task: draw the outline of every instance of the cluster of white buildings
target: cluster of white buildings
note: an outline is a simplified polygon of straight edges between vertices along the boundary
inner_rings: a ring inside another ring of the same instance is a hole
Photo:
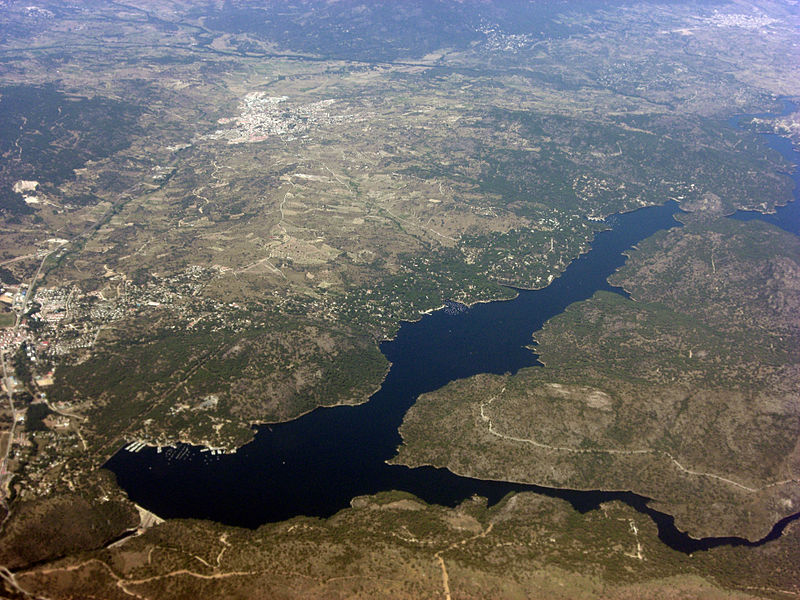
[[[26,340],[28,336],[27,332],[20,330],[15,330],[12,328],[8,328],[0,330],[0,351],[4,351],[17,348],[20,344]]]
[[[496,26],[482,26],[478,31],[486,36],[484,43],[484,47],[490,51],[513,52],[533,47],[539,41],[534,35],[528,34],[509,34],[504,32]]]
[[[352,120],[352,115],[332,115],[327,111],[336,101],[331,99],[298,106],[287,103],[288,96],[269,96],[264,92],[252,92],[245,96],[240,105],[240,115],[235,118],[220,119],[218,123],[222,125],[234,125],[228,129],[221,129],[205,137],[209,139],[224,139],[233,144],[263,141],[271,137],[278,137],[288,141],[296,138],[314,126],[343,122],[345,119]]]
[[[705,20],[710,24],[719,27],[738,27],[748,29],[757,29],[771,25],[778,22],[777,19],[771,18],[761,14],[748,14],[738,13],[732,14],[726,13],[722,13],[715,11],[714,15]]]

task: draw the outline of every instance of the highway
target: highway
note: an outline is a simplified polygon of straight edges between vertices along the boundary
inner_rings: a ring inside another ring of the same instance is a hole
[[[8,511],[7,498],[8,494],[6,477],[8,473],[7,470],[7,462],[14,437],[17,419],[17,415],[13,401],[10,378],[8,374],[4,355],[0,351],[0,364],[2,368],[2,375],[8,401],[11,411],[12,421],[9,433],[8,441],[0,464],[0,504]]]

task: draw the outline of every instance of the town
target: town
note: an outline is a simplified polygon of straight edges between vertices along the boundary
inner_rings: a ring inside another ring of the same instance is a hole
[[[138,284],[122,279],[111,294],[108,290],[83,293],[77,286],[37,287],[18,281],[6,271],[4,279],[0,281],[0,353],[3,403],[0,407],[0,503],[5,507],[10,497],[34,497],[49,493],[59,479],[71,488],[69,473],[65,472],[68,459],[88,449],[81,431],[89,407],[85,402],[65,400],[55,401],[48,396],[48,389],[53,385],[57,366],[64,361],[78,363],[90,357],[103,331],[118,321],[166,306],[178,318],[187,320],[199,310],[189,301],[216,272],[212,269],[190,267],[184,273],[161,281]],[[204,320],[220,327],[243,327],[247,324],[231,315],[239,309],[238,305],[204,301]],[[127,444],[140,450],[144,445],[143,441]],[[216,404],[206,398],[200,406]],[[215,453],[223,450],[210,448]]]

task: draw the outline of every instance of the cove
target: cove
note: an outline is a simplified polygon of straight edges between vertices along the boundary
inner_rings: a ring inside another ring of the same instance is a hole
[[[453,303],[414,322],[402,322],[395,339],[383,343],[380,349],[393,364],[381,388],[363,405],[319,408],[291,422],[259,427],[255,439],[234,454],[215,455],[184,445],[158,453],[153,447],[134,452],[120,450],[104,466],[116,474],[118,483],[133,501],[165,518],[198,518],[251,528],[300,515],[327,517],[349,506],[352,497],[391,490],[407,491],[430,503],[453,506],[474,495],[486,497],[491,506],[510,493],[526,491],[567,500],[577,511],[586,512],[612,500],[622,501],[655,521],[661,541],[685,554],[724,545],[757,546],[777,538],[799,514],[781,519],[767,536],[755,542],[735,537],[693,539],[675,527],[673,517],[650,508],[648,498],[628,492],[578,491],[464,477],[433,467],[414,468],[387,464],[401,442],[398,429],[407,410],[420,394],[438,389],[449,382],[481,373],[514,373],[521,368],[538,365],[537,355],[529,348],[532,334],[572,303],[590,298],[599,289],[625,294],[607,282],[607,278],[626,261],[623,252],[658,231],[681,225],[672,216],[680,209],[672,202],[610,217],[605,221],[610,228],[597,234],[588,252],[575,259],[548,287],[538,290],[520,290],[513,300],[465,306]]]
[[[792,140],[774,133],[763,133],[759,135],[770,148],[776,151],[793,166],[789,173],[780,173],[789,177],[794,181],[794,200],[783,206],[777,207],[774,213],[766,214],[755,211],[749,211],[739,210],[730,217],[741,221],[760,220],[776,226],[796,235],[800,235],[800,151],[792,145]],[[737,128],[742,128],[742,123],[745,119],[760,118],[768,119],[789,115],[798,110],[797,104],[785,98],[781,98],[782,106],[780,112],[775,114],[768,113],[744,115],[730,119],[730,124]]]

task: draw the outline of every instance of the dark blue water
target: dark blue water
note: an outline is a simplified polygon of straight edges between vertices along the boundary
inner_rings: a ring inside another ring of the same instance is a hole
[[[800,167],[800,151],[792,145],[791,140],[773,133],[760,134],[769,147],[776,151],[792,165],[792,170],[784,174],[790,177],[794,182],[794,201],[790,202],[784,206],[778,207],[774,213],[766,214],[755,211],[738,211],[730,217],[742,221],[758,220],[764,221],[797,235],[800,235]],[[776,114],[767,113],[748,115],[731,119],[731,124],[737,127],[745,118],[773,118],[781,116],[785,116],[797,111],[797,104],[786,99],[781,99],[782,107],[780,112]]]
[[[163,517],[203,518],[248,528],[301,515],[327,517],[348,506],[352,497],[389,490],[405,490],[428,502],[452,507],[475,494],[486,497],[492,505],[511,492],[530,491],[567,500],[579,511],[586,512],[607,501],[620,500],[654,519],[662,542],[686,553],[722,545],[760,545],[780,536],[786,525],[800,515],[788,517],[777,524],[768,536],[756,542],[732,537],[695,540],[675,528],[673,518],[648,507],[649,499],[629,492],[576,491],[460,477],[444,469],[427,467],[414,469],[386,463],[401,442],[398,429],[406,412],[420,394],[437,389],[451,381],[480,373],[504,373],[539,364],[530,346],[532,333],[572,303],[590,298],[597,290],[622,291],[609,285],[606,278],[624,263],[623,252],[657,231],[679,225],[673,217],[678,205],[673,202],[608,218],[609,230],[597,234],[589,252],[574,260],[560,277],[543,290],[521,291],[515,300],[480,304],[469,308],[451,305],[416,322],[402,324],[395,339],[380,345],[392,366],[381,388],[364,405],[320,408],[292,422],[260,427],[255,439],[232,455],[212,456],[188,445],[158,454],[154,448],[135,453],[120,451],[106,463],[132,500]]]
[[[606,278],[624,263],[623,251],[659,230],[679,225],[672,216],[679,208],[672,203],[615,216],[609,220],[612,229],[598,233],[589,252],[574,260],[567,269],[544,290],[520,291],[515,300],[486,303],[454,311],[452,306],[424,316],[419,322],[403,322],[394,340],[382,343],[381,350],[393,364],[381,388],[364,405],[321,408],[291,422],[261,427],[254,440],[234,454],[213,456],[195,449],[182,448],[180,461],[172,450],[159,454],[153,448],[136,453],[120,451],[107,464],[132,499],[161,516],[205,518],[250,527],[299,515],[328,516],[348,506],[354,496],[394,489],[408,491],[429,502],[452,506],[476,493],[495,502],[511,491],[542,488],[458,477],[444,469],[412,469],[386,463],[402,440],[397,431],[407,410],[420,394],[440,388],[449,382],[479,373],[504,373],[539,364],[531,348],[532,333],[572,303],[589,298],[596,290],[620,290],[609,285]],[[608,493],[550,492],[566,498],[583,511],[618,496]]]

